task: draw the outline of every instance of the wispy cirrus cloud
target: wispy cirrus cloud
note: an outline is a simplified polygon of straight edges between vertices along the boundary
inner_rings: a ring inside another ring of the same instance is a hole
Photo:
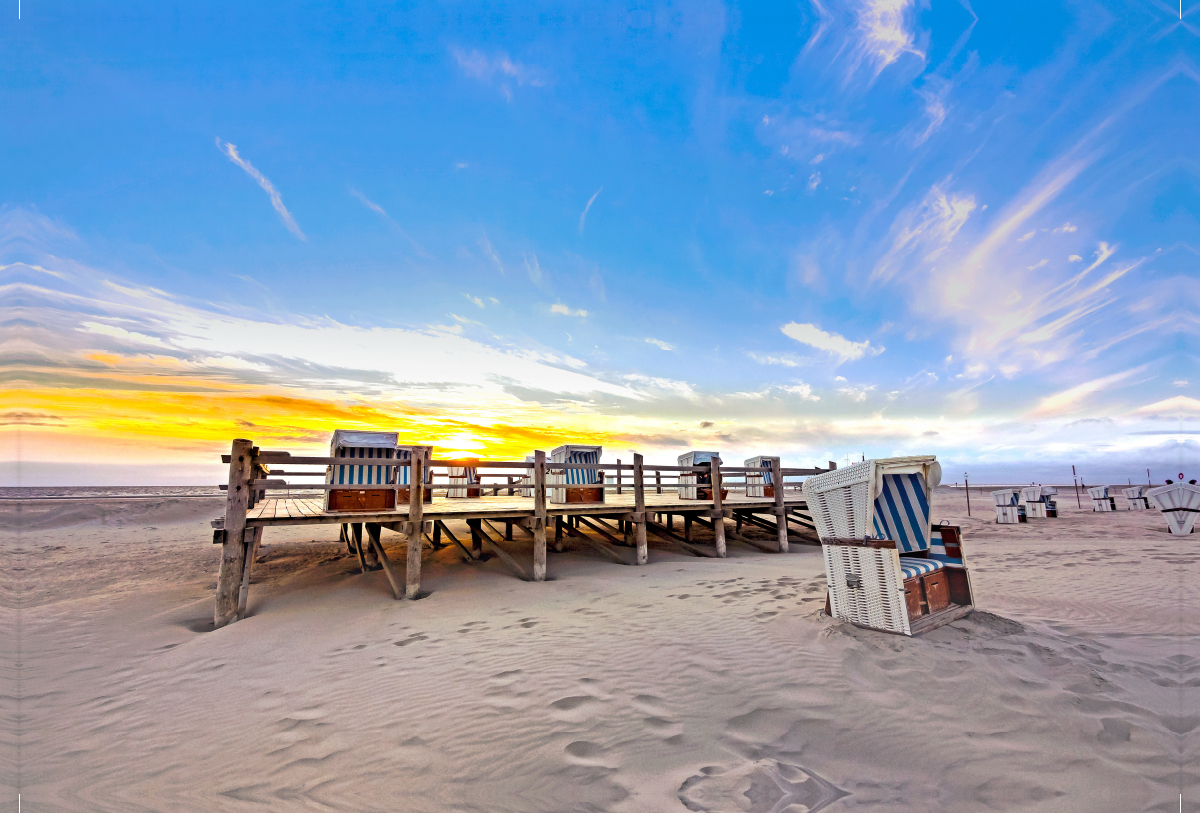
[[[587,215],[598,196],[604,190],[602,185],[591,197],[588,201],[579,218],[578,231],[582,235],[584,228]]]
[[[656,346],[665,351],[672,351],[676,349],[675,346],[659,339],[651,338],[646,338],[645,342]]]
[[[906,54],[916,57],[923,63],[926,57],[924,49],[919,45],[914,31],[918,4],[913,0],[865,0],[856,11],[857,22],[856,30],[859,40],[855,48],[851,69],[847,75],[847,82],[865,65],[872,71],[871,81],[875,80],[883,70]]]
[[[543,87],[546,83],[544,70],[538,67],[512,60],[507,53],[500,52],[490,56],[477,49],[466,50],[458,46],[452,46],[450,50],[458,65],[465,75],[489,85],[498,79],[500,91],[508,101],[512,100],[511,82],[521,86]]]
[[[290,212],[285,206],[279,193],[273,184],[255,167],[247,160],[241,157],[236,146],[232,143],[224,142],[218,137],[214,140],[218,149],[256,181],[268,195],[272,205],[288,230],[300,239],[306,241],[307,239]]]
[[[556,303],[549,308],[551,313],[555,314],[571,316],[583,318],[588,316],[588,312],[584,309],[572,309],[566,305],[561,303]]]
[[[791,322],[781,327],[781,332],[796,341],[834,355],[842,362],[860,359],[866,356],[873,356],[884,352],[885,348],[872,346],[869,340],[854,342],[838,334],[827,332],[813,324]]]

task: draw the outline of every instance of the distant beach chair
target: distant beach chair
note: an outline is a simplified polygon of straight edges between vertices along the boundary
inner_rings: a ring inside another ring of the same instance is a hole
[[[1087,488],[1088,493],[1092,500],[1093,504],[1093,510],[1096,512],[1109,512],[1116,511],[1115,496],[1109,496],[1109,486],[1096,486]]]
[[[1149,501],[1163,513],[1167,521],[1171,533],[1177,535],[1187,535],[1193,532],[1198,513],[1200,513],[1200,487],[1190,483],[1178,482],[1150,489],[1146,495]]]
[[[761,455],[745,460],[744,466],[748,468],[762,468],[762,474],[754,474],[746,473],[745,478],[748,497],[756,497],[775,498],[775,485],[772,480],[771,468],[773,464],[780,461],[779,457]]]
[[[1053,487],[1041,486],[1032,486],[1020,488],[1021,498],[1025,505],[1026,518],[1052,518],[1057,517],[1057,503],[1049,498],[1058,492]]]
[[[699,499],[708,500],[713,499],[711,473],[699,472],[679,472],[679,484],[678,495],[680,499]],[[711,466],[712,459],[722,463],[719,452],[693,450],[677,457],[678,466],[698,467],[703,466]],[[722,500],[728,496],[728,489],[722,489]]]
[[[930,498],[941,479],[941,468],[933,455],[863,461],[845,468],[808,478],[802,487],[822,544],[829,590],[827,608],[832,616],[865,627],[907,635],[922,633],[964,616],[973,605],[969,575],[963,559],[960,527],[946,524],[930,525]]]
[[[1021,489],[1008,488],[991,492],[995,503],[997,524],[1015,524],[1027,521],[1026,508],[1020,504]]]
[[[1149,510],[1151,506],[1147,495],[1152,487],[1148,485],[1144,486],[1139,485],[1123,489],[1122,492],[1128,504],[1128,510]]]
[[[448,473],[450,486],[447,490],[447,498],[475,498],[481,496],[480,482],[477,467],[468,466],[464,467],[448,467]]]
[[[602,453],[602,446],[578,445],[564,445],[553,450],[548,465],[547,484],[592,485],[593,488],[577,489],[551,488],[549,499],[550,503],[605,503],[602,473],[596,469],[567,469],[553,470],[552,463],[573,464],[598,464]]]
[[[331,512],[353,512],[394,510],[397,496],[394,487],[396,469],[382,465],[382,461],[394,461],[397,457],[398,433],[350,430],[335,430],[330,444],[330,457],[355,461],[335,464],[326,468],[326,485],[344,485],[348,488],[331,489],[325,492],[324,510]],[[370,488],[370,486],[388,486],[385,488]]]

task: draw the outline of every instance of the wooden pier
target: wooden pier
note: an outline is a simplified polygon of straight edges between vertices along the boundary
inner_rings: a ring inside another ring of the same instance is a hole
[[[327,467],[349,462],[347,458],[295,456],[286,451],[261,451],[248,440],[234,440],[230,455],[222,457],[230,466],[225,515],[213,521],[214,543],[223,545],[213,618],[217,628],[239,619],[245,614],[251,570],[265,527],[319,524],[339,525],[340,537],[357,556],[363,570],[383,569],[396,599],[420,597],[421,550],[453,545],[464,561],[479,561],[487,553],[497,557],[520,578],[540,582],[547,577],[547,544],[561,551],[566,540],[578,541],[619,564],[643,565],[649,562],[649,535],[675,549],[697,556],[724,558],[728,537],[767,552],[787,552],[789,523],[803,532],[814,528],[799,482],[786,480],[822,473],[829,469],[780,468],[778,460],[768,469],[723,466],[716,462],[693,467],[645,464],[638,453],[631,464],[569,464],[547,462],[545,452],[537,451],[532,462],[456,461],[426,461],[361,460],[387,469],[410,468],[407,483],[356,485],[293,482],[282,477],[325,478]],[[408,493],[408,504],[384,511],[327,511],[323,492],[338,489],[389,489]],[[562,474],[569,469],[600,470],[604,502],[571,502],[570,492],[598,487],[547,481],[547,474]],[[479,484],[482,496],[465,498],[438,497],[452,487],[448,473],[438,479],[438,472],[465,466],[481,469],[492,482]],[[388,557],[380,540],[383,528],[404,535],[408,554],[402,572]],[[533,539],[533,560],[528,571],[500,543],[512,540],[514,528]],[[700,489],[705,499],[681,499],[679,483],[690,475],[709,475],[712,487]],[[744,524],[774,533],[774,544],[749,539],[741,534]],[[761,475],[770,472],[773,496],[745,497],[748,486],[763,490]],[[692,537],[696,524],[712,532],[712,545],[702,545]],[[461,541],[446,523],[464,522],[469,532]],[[547,491],[567,496],[566,501],[548,502]]]

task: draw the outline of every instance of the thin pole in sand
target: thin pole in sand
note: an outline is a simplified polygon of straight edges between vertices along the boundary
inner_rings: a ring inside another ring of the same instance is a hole
[[[1076,474],[1076,469],[1075,465],[1072,465],[1073,478],[1075,482],[1075,491],[1077,498],[1077,508],[1081,508],[1080,496],[1079,491],[1079,483],[1078,478]]]
[[[645,488],[643,462],[643,455],[634,452],[633,463],[634,499],[636,558],[637,565],[645,565],[648,560],[648,544],[647,546]]]
[[[964,480],[967,503],[968,516],[971,517],[971,512],[969,496],[969,477],[968,473],[964,473]]]

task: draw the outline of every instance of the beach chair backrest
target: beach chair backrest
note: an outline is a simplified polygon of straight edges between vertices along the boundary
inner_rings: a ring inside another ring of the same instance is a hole
[[[602,446],[564,445],[553,450],[551,454],[551,462],[556,463],[585,464],[599,464],[602,453]],[[593,469],[567,469],[561,474],[553,474],[548,477],[549,482],[577,485],[595,485],[600,483],[600,471]]]
[[[930,492],[940,481],[941,469],[934,456],[870,460],[808,478],[802,487],[820,538],[864,539],[893,539],[899,552],[927,551],[930,543]]]
[[[927,550],[930,544],[930,507],[922,475],[914,473],[902,474],[883,474],[882,487],[874,502],[873,527],[877,538],[894,540],[900,553]]]
[[[425,462],[423,479],[426,484],[432,483],[432,472],[430,464],[433,452],[433,446],[401,446],[397,447],[397,459],[404,461],[410,461],[415,454]],[[400,477],[400,483],[404,485],[410,485],[411,467],[403,467],[398,469]]]
[[[1173,534],[1186,535],[1192,533],[1200,508],[1200,487],[1186,483],[1176,483],[1150,489],[1146,494],[1149,501],[1163,513]]]
[[[1037,503],[1042,501],[1043,497],[1043,492],[1041,486],[1033,486],[1029,487],[1023,487],[1020,492],[1022,500],[1027,503]]]
[[[330,457],[356,461],[352,463],[330,465],[327,476],[327,483],[341,485],[389,485],[394,483],[394,471],[377,462],[373,465],[370,461],[394,460],[396,456],[397,433],[344,430],[336,430],[331,440]]]
[[[996,506],[1007,506],[1019,504],[1019,491],[1014,489],[1004,489],[991,492]]]
[[[762,455],[745,460],[744,467],[751,468],[757,467],[763,469],[762,478],[762,484],[767,485],[773,485],[772,475],[771,471],[773,463],[780,460],[780,457],[770,456],[760,456]]]
[[[1090,497],[1094,500],[1098,500],[1108,498],[1108,486],[1096,486],[1087,488]]]

